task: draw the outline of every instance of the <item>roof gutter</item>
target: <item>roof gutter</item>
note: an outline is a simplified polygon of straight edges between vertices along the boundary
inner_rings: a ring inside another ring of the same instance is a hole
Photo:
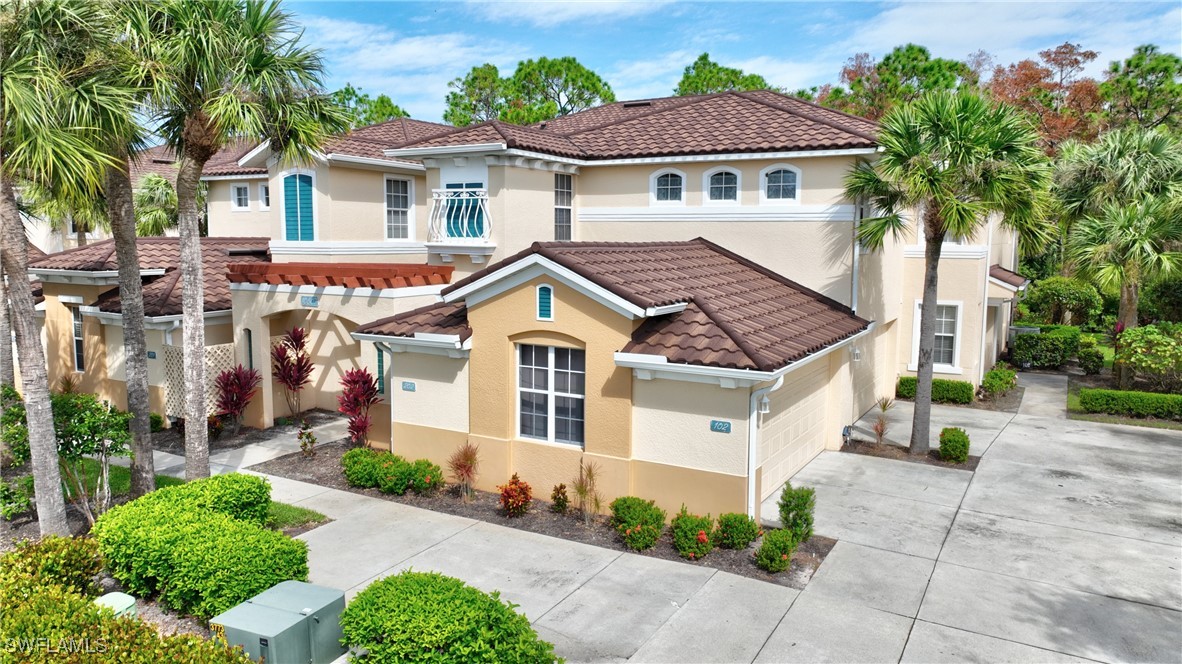
[[[31,266],[28,271],[31,275],[35,275],[45,282],[54,283],[99,283],[104,284],[117,283],[119,275],[117,270],[80,270],[37,268]],[[155,268],[151,269],[141,269],[139,273],[141,277],[153,277],[165,275],[166,270],[162,268]]]
[[[535,159],[539,159],[578,166],[604,166],[671,163],[778,159],[841,156],[872,155],[881,151],[881,147],[845,148],[833,149],[738,153],[700,154],[624,158],[593,160],[576,158],[516,148],[509,149],[505,143],[487,143],[462,145],[388,149],[384,151],[385,156],[419,158],[433,156],[444,156],[467,153],[503,152],[507,155]]]
[[[374,166],[385,168],[394,168],[411,171],[420,172],[425,172],[426,168],[424,165],[411,163],[403,161],[395,161],[373,158],[361,157],[338,153],[331,153],[326,155],[326,159],[330,162]]]
[[[466,357],[471,347],[471,338],[462,341],[458,335],[449,335],[417,332],[412,337],[406,337],[368,333],[354,332],[350,335],[358,341],[378,343],[390,353],[413,352],[425,352],[446,355],[453,358]]]
[[[82,306],[78,308],[83,315],[97,318],[103,325],[113,325],[122,327],[124,322],[124,314],[120,313],[103,311],[96,306]],[[183,321],[183,314],[159,316],[144,316],[145,328],[170,331],[178,328]],[[218,310],[220,311],[204,312],[203,317],[205,324],[225,322],[225,319],[232,319],[232,310]]]

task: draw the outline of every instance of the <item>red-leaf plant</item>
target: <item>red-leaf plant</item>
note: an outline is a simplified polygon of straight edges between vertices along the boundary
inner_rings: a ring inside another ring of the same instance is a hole
[[[367,434],[372,425],[372,421],[368,413],[371,407],[379,401],[377,380],[365,367],[347,370],[341,380],[342,393],[338,396],[339,410],[349,418],[348,433],[354,444],[361,444],[365,442]]]
[[[284,389],[284,395],[292,420],[298,420],[302,412],[301,405],[301,390],[311,382],[311,375],[314,367],[307,351],[307,331],[297,326],[286,333],[280,342],[272,348],[271,356],[272,362],[272,374]]]
[[[231,369],[223,371],[216,377],[215,384],[217,391],[217,406],[218,412],[230,418],[233,426],[231,435],[236,436],[239,432],[245,410],[257,392],[262,380],[261,374],[255,369],[248,369],[239,364]]]

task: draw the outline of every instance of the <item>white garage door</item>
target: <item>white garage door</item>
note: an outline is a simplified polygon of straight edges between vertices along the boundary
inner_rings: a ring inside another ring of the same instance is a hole
[[[799,375],[789,374],[781,389],[770,394],[771,412],[764,416],[759,453],[759,459],[762,465],[761,500],[776,492],[783,483],[824,449],[825,445],[824,429],[828,375],[828,362],[821,361],[818,366],[802,368]]]

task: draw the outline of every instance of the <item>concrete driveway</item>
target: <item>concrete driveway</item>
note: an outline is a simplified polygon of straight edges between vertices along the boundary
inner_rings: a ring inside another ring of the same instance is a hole
[[[909,618],[904,624],[881,622],[874,638],[880,645],[872,660],[933,661],[1179,661],[1182,656],[1182,433],[1100,424],[1013,414],[990,440],[976,473],[826,451],[791,479],[794,485],[813,485],[817,491],[816,532],[841,540],[788,613],[789,617],[814,593],[841,604]],[[939,408],[937,418],[955,422],[963,408]],[[776,516],[773,501],[764,506],[765,522]],[[980,426],[980,418],[967,418],[962,427]]]

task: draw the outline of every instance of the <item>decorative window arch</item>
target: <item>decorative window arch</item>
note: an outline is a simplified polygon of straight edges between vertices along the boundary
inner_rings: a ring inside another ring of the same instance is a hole
[[[724,166],[711,169],[706,171],[703,176],[703,205],[740,205],[742,188],[741,173],[736,169]]]
[[[779,163],[760,170],[760,200],[762,204],[781,205],[795,205],[800,203],[802,187],[802,173],[800,169],[789,164]]]
[[[541,284],[536,287],[536,318],[540,321],[554,321],[553,298],[553,287],[549,284]]]
[[[685,173],[679,170],[671,168],[665,168],[654,172],[650,177],[650,204],[664,206],[680,206],[685,204],[687,179]]]

